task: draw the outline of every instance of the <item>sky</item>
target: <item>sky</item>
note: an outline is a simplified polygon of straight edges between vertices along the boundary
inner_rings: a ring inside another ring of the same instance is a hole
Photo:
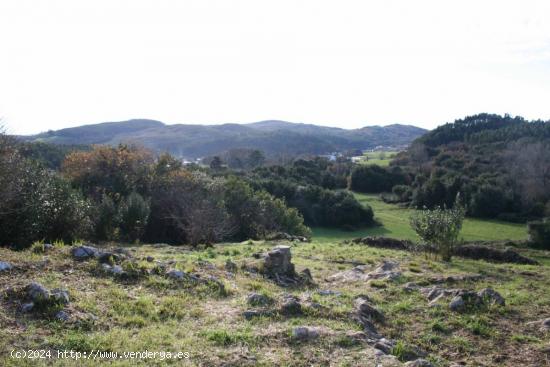
[[[240,123],[276,119],[348,128],[395,123],[407,123],[431,129],[443,123],[480,112],[520,115],[530,119],[550,119],[550,1],[506,0],[461,1],[383,0],[272,0],[89,0],[1,0],[0,5],[0,120],[10,134],[29,134],[92,123],[140,118],[158,119],[166,123],[212,124],[234,122]]]

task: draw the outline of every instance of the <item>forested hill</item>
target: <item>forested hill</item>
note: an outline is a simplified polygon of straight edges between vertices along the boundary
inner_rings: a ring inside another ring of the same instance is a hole
[[[528,121],[520,117],[503,116],[491,114],[480,114],[455,121],[441,126],[414,141],[406,152],[402,152],[392,164],[414,174],[414,181],[410,183],[410,190],[397,189],[402,200],[411,200],[413,205],[417,207],[440,205],[444,204],[451,205],[457,193],[461,193],[471,215],[483,217],[498,217],[502,219],[522,220],[550,214],[550,121]]]
[[[187,158],[196,158],[217,154],[234,148],[249,148],[262,150],[268,155],[322,154],[353,149],[369,149],[380,145],[391,146],[407,145],[427,131],[423,129],[409,125],[370,126],[351,130],[314,125],[272,120],[246,124],[198,125],[185,125],[181,124],[167,125],[159,121],[142,119],[119,122],[110,122],[45,132],[37,135],[22,137],[28,141],[61,144],[102,144],[135,143],[157,151],[167,151],[175,155]]]

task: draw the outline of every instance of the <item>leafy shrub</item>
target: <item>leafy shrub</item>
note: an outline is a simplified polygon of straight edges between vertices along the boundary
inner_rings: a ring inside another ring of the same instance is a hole
[[[121,233],[128,241],[135,241],[141,238],[145,230],[150,212],[150,206],[149,201],[144,199],[142,196],[135,192],[133,192],[126,198],[122,200],[119,209],[120,225]]]
[[[461,205],[459,196],[457,196],[456,202],[452,209],[443,208],[437,207],[433,210],[427,209],[417,211],[411,215],[410,224],[413,229],[426,245],[431,245],[435,246],[437,251],[444,261],[450,261],[452,257],[453,251],[457,243],[458,235],[461,229],[465,213],[465,208]]]
[[[528,223],[528,227],[529,241],[538,246],[540,246],[546,249],[550,249],[550,219],[545,219],[540,221],[536,221]]]

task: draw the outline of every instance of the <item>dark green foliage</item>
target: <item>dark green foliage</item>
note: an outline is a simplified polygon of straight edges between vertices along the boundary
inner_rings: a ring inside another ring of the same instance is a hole
[[[528,223],[529,240],[535,245],[545,249],[550,249],[550,219],[543,219],[545,220],[536,221]]]
[[[543,216],[546,204],[550,198],[550,122],[537,121],[529,122],[519,117],[479,114],[441,126],[415,141],[407,151],[400,154],[391,164],[417,176],[410,185],[412,206],[417,208],[447,205],[450,208],[454,197],[459,191],[467,205],[467,214],[473,216],[525,222],[526,220]]]
[[[146,227],[150,213],[150,206],[149,201],[144,199],[142,196],[135,192],[133,192],[128,197],[123,199],[120,204],[119,207],[120,229],[126,240],[131,241],[138,241],[142,236]]]
[[[107,194],[103,194],[99,202],[96,203],[94,217],[95,238],[101,240],[115,240],[118,236],[118,230],[119,220],[117,207],[112,199]]]
[[[88,234],[91,225],[89,219],[90,204],[78,191],[72,189],[69,182],[43,168],[38,164],[20,156],[14,147],[7,149],[5,145],[0,155],[0,164],[2,168],[0,172],[0,215],[0,244],[18,247],[25,247],[37,240],[44,240],[51,241],[59,239],[69,242]]]
[[[411,179],[398,167],[390,167],[386,168],[375,165],[358,165],[353,170],[350,177],[350,188],[355,191],[366,193],[371,193],[390,192],[395,185],[402,185]]]

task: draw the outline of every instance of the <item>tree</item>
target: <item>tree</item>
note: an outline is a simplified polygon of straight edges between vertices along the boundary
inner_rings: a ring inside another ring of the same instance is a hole
[[[223,163],[220,157],[215,155],[210,163],[210,167],[211,169],[216,171],[221,169]]]
[[[412,228],[422,240],[428,249],[433,245],[441,257],[443,261],[450,261],[454,250],[458,242],[458,236],[462,227],[465,214],[465,210],[460,201],[460,197],[458,194],[455,203],[452,209],[437,207],[431,210],[427,209],[417,211],[411,215],[410,224]]]

